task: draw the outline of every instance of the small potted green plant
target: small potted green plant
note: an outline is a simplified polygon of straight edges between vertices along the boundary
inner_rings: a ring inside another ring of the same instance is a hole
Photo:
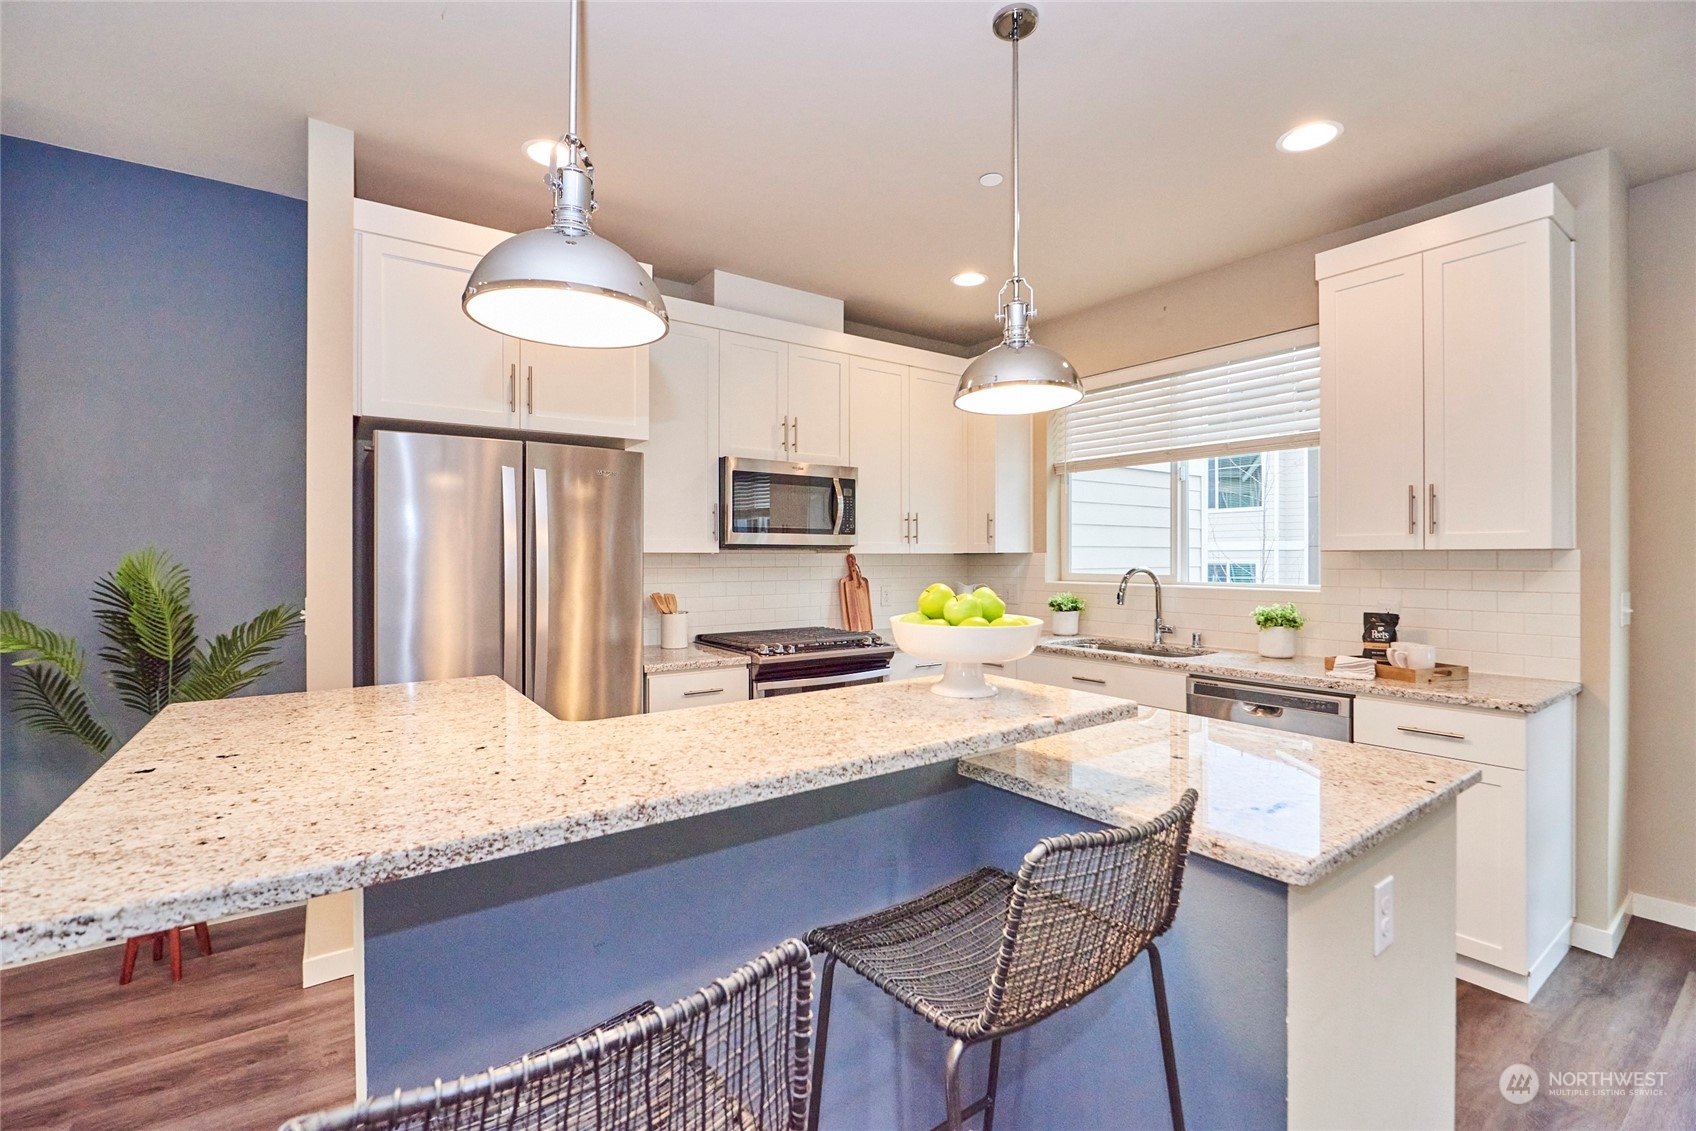
[[[1050,627],[1055,636],[1073,636],[1079,632],[1079,616],[1085,608],[1085,603],[1081,598],[1070,592],[1062,592],[1050,597],[1047,603],[1053,614]]]
[[[1304,626],[1306,620],[1292,602],[1255,607],[1252,614],[1259,630],[1258,647],[1259,655],[1268,658],[1293,658],[1296,653],[1296,632]]]

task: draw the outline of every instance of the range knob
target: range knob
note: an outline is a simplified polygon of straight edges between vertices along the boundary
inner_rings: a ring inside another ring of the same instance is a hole
[[[763,644],[757,646],[756,653],[763,656],[771,654],[771,649],[769,645]]]

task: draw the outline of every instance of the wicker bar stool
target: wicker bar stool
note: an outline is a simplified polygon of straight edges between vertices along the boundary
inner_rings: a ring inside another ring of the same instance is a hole
[[[1182,1107],[1162,967],[1155,940],[1170,927],[1176,914],[1197,793],[1191,788],[1167,813],[1136,827],[1044,838],[1027,854],[1017,875],[986,867],[915,899],[846,923],[817,928],[806,937],[812,949],[825,955],[809,1126],[818,1127],[835,964],[841,961],[953,1039],[945,1068],[947,1119],[934,1130],[960,1131],[965,1119],[983,1113],[983,1131],[992,1131],[1002,1038],[1075,1004],[1114,977],[1144,951],[1148,953],[1173,1128],[1183,1131]],[[967,1046],[991,1042],[986,1095],[966,1107],[960,1100],[959,1066]]]
[[[657,1009],[647,1002],[580,1035],[506,1065],[454,1081],[368,1099],[333,1111],[296,1117],[283,1125],[281,1131],[644,1131],[804,1131],[810,1072],[812,973],[810,955],[802,941],[791,939],[676,1004]]]

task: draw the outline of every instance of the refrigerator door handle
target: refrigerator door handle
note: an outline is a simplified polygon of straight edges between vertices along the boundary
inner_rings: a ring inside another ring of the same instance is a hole
[[[537,467],[533,472],[534,548],[535,600],[533,610],[534,623],[532,677],[529,684],[529,692],[534,699],[547,685],[546,670],[550,621],[550,521],[547,470]]]
[[[522,670],[521,589],[520,554],[522,536],[518,496],[520,468],[504,465],[501,469],[502,483],[502,525],[503,547],[502,574],[502,676],[514,688],[523,690]]]

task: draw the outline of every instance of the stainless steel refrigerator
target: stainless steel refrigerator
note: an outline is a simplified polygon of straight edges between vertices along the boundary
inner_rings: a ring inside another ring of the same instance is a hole
[[[637,713],[641,702],[643,466],[639,452],[515,440],[377,430],[361,450],[360,529],[369,554],[359,606],[370,627],[360,647],[367,653],[364,675],[377,684],[498,674],[560,719],[585,720]]]

